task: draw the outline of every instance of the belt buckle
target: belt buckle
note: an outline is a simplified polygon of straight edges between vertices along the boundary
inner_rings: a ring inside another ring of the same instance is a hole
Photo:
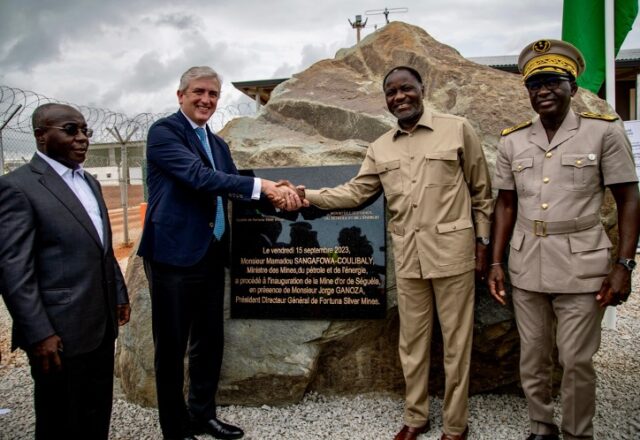
[[[547,235],[547,225],[545,221],[538,220],[534,220],[534,222],[533,233],[537,236],[542,237],[546,237]]]

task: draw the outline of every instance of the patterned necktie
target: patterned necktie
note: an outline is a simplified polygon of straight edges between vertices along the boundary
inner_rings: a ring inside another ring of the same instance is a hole
[[[216,200],[216,216],[213,230],[213,234],[217,240],[220,240],[225,231],[225,222],[222,197],[217,195]],[[207,140],[205,129],[201,127],[197,127],[195,131],[203,146],[206,153],[212,164],[214,170],[216,169],[211,149]]]

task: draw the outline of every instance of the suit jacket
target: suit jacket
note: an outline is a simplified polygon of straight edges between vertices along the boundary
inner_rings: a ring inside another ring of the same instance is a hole
[[[104,226],[104,247],[101,243],[95,228],[82,204],[58,174],[39,155],[34,155],[30,163],[0,178],[0,289],[13,320],[13,348],[19,346],[26,349],[35,343],[55,334],[61,337],[66,357],[91,351],[101,344],[108,324],[118,335],[116,305],[128,303],[128,296],[123,277],[114,255],[111,243],[111,230],[108,215],[99,184],[88,172],[85,176],[98,202]]]
[[[227,220],[226,203],[228,197],[240,200],[251,200],[254,178],[239,175],[232,159],[228,145],[207,128],[207,134],[216,166],[215,172],[198,137],[186,117],[179,111],[155,122],[149,130],[147,142],[147,181],[149,196],[147,212],[138,254],[157,262],[185,267],[194,265],[203,258],[213,238],[213,230],[216,213],[216,197],[221,195]],[[222,238],[227,246],[229,233]]]

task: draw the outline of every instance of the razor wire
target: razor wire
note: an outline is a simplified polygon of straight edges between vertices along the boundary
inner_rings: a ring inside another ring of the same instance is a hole
[[[91,140],[91,144],[117,144],[121,143],[112,134],[115,129],[125,137],[132,134],[126,141],[130,144],[140,143],[144,144],[148,130],[155,121],[172,113],[140,113],[130,117],[124,113],[104,108],[75,104],[45,96],[35,92],[0,84],[0,135],[0,175],[28,161],[35,150],[31,118],[34,110],[41,105],[48,103],[56,103],[70,105],[82,113],[89,127],[95,131]],[[255,103],[240,103],[218,108],[208,123],[211,130],[216,132],[223,128],[226,123],[238,116],[251,115],[255,113]],[[99,166],[102,159],[98,157],[90,158]],[[138,152],[139,160],[134,159],[132,163],[141,162],[144,156]]]

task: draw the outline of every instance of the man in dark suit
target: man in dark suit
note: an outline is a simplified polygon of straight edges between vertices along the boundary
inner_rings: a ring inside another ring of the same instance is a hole
[[[107,439],[112,406],[114,343],[119,326],[128,322],[130,311],[124,279],[113,253],[109,220],[99,183],[82,169],[92,132],[80,112],[69,106],[57,104],[45,104],[34,111],[32,121],[38,150],[29,163],[0,178],[0,289],[13,320],[13,347],[21,347],[28,353],[34,383],[34,398],[36,418],[36,439]]]
[[[277,187],[275,182],[239,175],[232,159],[228,145],[205,125],[215,111],[221,88],[221,80],[215,71],[208,67],[192,67],[182,75],[177,93],[180,110],[171,116],[159,120],[148,130],[147,153],[149,204],[138,254],[143,257],[152,299],[152,325],[155,349],[155,370],[160,424],[165,439],[194,439],[193,434],[207,433],[224,440],[243,437],[242,429],[222,422],[217,418],[215,400],[223,352],[223,316],[224,268],[228,261],[229,238],[226,205],[227,198],[239,200],[259,199],[262,193],[279,206],[300,207],[300,200],[294,191],[287,187]],[[183,397],[184,359],[189,342],[189,396],[187,405]]]

